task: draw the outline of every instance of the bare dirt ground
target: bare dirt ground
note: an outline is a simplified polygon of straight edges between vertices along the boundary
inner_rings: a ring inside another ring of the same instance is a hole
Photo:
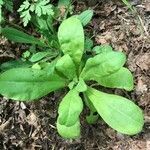
[[[75,8],[77,13],[90,7],[94,8],[94,16],[92,21],[86,29],[93,37],[95,44],[109,43],[117,50],[122,51],[127,54],[128,59],[126,65],[132,72],[135,78],[135,89],[131,92],[126,92],[122,90],[114,90],[115,93],[131,99],[141,107],[144,113],[145,123],[143,130],[140,134],[133,136],[127,136],[119,133],[108,127],[101,119],[96,125],[88,125],[86,122],[84,117],[81,117],[82,129],[82,134],[80,139],[74,140],[63,140],[57,133],[55,124],[57,115],[57,109],[59,102],[66,91],[60,91],[50,94],[39,101],[27,103],[20,102],[16,102],[0,97],[0,150],[21,150],[19,149],[28,150],[150,150],[150,35],[150,0],[137,1],[133,1],[140,17],[140,21],[135,14],[132,14],[121,2],[109,0],[110,1],[105,1],[94,4],[90,4],[83,2],[75,2]],[[0,59],[0,63],[11,58],[17,58],[19,55],[19,47],[17,47],[5,40],[1,40]]]

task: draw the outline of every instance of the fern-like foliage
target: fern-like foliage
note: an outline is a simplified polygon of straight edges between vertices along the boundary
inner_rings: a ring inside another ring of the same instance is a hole
[[[33,0],[35,1],[31,0],[33,1],[27,0],[25,0],[18,10],[19,13],[20,11],[20,17],[21,17],[23,21],[23,25],[26,26],[27,26],[27,25],[31,19],[32,15],[31,13],[35,13],[35,15],[38,15],[36,16],[41,17],[43,15],[54,15],[53,7],[50,3],[49,5],[50,1],[51,0]]]
[[[39,4],[38,2],[35,8],[35,12],[39,17],[43,14],[44,15],[48,14],[46,15],[53,15],[54,13],[52,9],[52,5],[47,3],[49,3],[49,0],[41,0],[40,2],[39,0]]]

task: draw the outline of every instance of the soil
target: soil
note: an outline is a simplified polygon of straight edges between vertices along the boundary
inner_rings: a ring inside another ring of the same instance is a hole
[[[84,115],[81,117],[82,131],[81,138],[74,140],[63,140],[58,134],[56,130],[56,126],[57,110],[59,102],[66,92],[65,90],[52,93],[38,101],[29,103],[12,101],[0,96],[0,150],[21,150],[19,149],[28,150],[150,150],[150,35],[150,4],[149,0],[137,1],[132,1],[138,12],[138,16],[127,9],[127,7],[117,0],[110,0],[108,1],[101,1],[91,4],[82,1],[74,3],[76,12],[78,13],[89,8],[89,7],[94,9],[94,16],[90,24],[85,28],[93,37],[95,44],[99,44],[108,43],[112,45],[114,49],[125,52],[127,56],[127,61],[126,66],[130,69],[134,76],[135,80],[135,87],[132,92],[128,92],[121,90],[113,90],[117,94],[122,95],[132,100],[142,108],[144,113],[145,123],[143,130],[138,135],[132,136],[123,135],[115,131],[109,127],[100,119],[95,125],[88,125],[85,120]],[[16,59],[19,55],[19,49],[25,49],[27,48],[20,45],[17,47],[3,38],[1,39],[0,60],[1,63],[9,59]]]

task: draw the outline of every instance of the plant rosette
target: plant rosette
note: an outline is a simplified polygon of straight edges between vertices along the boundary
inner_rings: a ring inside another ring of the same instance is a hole
[[[97,47],[92,50],[97,51],[96,55],[86,60],[83,59],[84,47],[84,33],[82,21],[76,16],[72,16],[61,23],[58,30],[58,40],[63,54],[64,55],[50,63],[46,63],[41,67],[23,67],[10,69],[0,74],[0,94],[8,98],[21,101],[27,101],[36,100],[46,95],[51,92],[68,86],[69,91],[62,100],[59,105],[57,123],[56,122],[58,133],[64,138],[70,138],[72,139],[80,137],[80,116],[84,106],[90,108],[90,115],[86,117],[89,123],[95,123],[99,116],[112,128],[121,133],[129,135],[133,135],[139,133],[142,129],[144,123],[142,110],[130,100],[126,98],[117,95],[104,93],[93,88],[87,81],[96,81],[99,85],[110,88],[118,88],[130,91],[133,89],[133,77],[131,73],[127,68],[123,67],[126,61],[126,57],[124,53],[116,51],[113,51],[111,47],[107,45]],[[100,116],[94,115],[96,112]]]

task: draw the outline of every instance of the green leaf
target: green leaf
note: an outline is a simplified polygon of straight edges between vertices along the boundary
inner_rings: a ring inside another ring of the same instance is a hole
[[[28,51],[25,51],[22,55],[23,58],[25,59],[29,58],[31,54],[30,51],[26,50]]]
[[[86,116],[86,121],[90,124],[95,124],[99,117],[99,115],[96,110],[95,108],[89,99],[86,95],[87,94],[83,93],[83,96],[85,104],[89,109],[90,111],[90,115]]]
[[[31,5],[28,0],[25,0],[20,6],[20,8],[16,11],[21,12],[24,10],[28,9],[30,6]]]
[[[124,89],[129,91],[133,90],[133,77],[130,71],[126,68],[123,67],[116,72],[107,76],[106,76],[99,78],[94,78],[93,80],[97,81],[100,85],[111,88],[119,88]]]
[[[25,0],[20,6],[20,8],[16,11],[20,12],[20,17],[21,17],[23,21],[23,25],[26,26],[27,26],[28,22],[31,20],[31,16],[30,12],[31,8],[35,8],[33,6],[33,4],[32,4],[27,0]]]
[[[48,75],[50,75],[54,73],[55,73],[55,68],[57,61],[55,58],[51,63],[46,62],[40,63],[41,68],[45,71],[46,71]]]
[[[23,2],[23,3],[18,10],[19,13],[20,11],[21,16],[20,16],[23,20],[23,22],[24,26],[28,26],[27,25],[31,19],[32,18],[33,20],[33,17],[36,17],[30,14],[31,13],[33,12],[37,15],[35,16],[41,17],[43,15],[47,16],[54,15],[54,10],[53,12],[52,6],[53,5],[49,4],[50,0],[41,0],[30,2],[27,0]]]
[[[11,12],[13,12],[13,1],[11,0],[4,0],[4,5],[8,11],[9,10]]]
[[[26,10],[20,13],[22,14],[20,16],[22,19],[24,27],[27,26],[27,25],[31,19],[31,15],[29,10]]]
[[[4,1],[2,0],[0,0],[0,5],[1,7],[4,3]]]
[[[129,1],[130,0],[122,0],[122,1],[128,8],[129,9],[133,12],[135,12],[135,9],[134,8]]]
[[[84,34],[82,25],[80,21],[77,17],[73,16],[63,21],[59,28],[58,33],[58,37],[61,48],[64,54],[69,54],[70,56],[76,64],[79,64],[81,60],[82,55],[84,51]]]
[[[83,79],[81,78],[80,78],[78,83],[76,87],[74,88],[79,92],[83,92],[87,90],[87,86]]]
[[[61,125],[58,120],[57,121],[57,129],[59,134],[64,138],[68,138],[75,139],[79,137],[80,135],[80,124],[79,119],[74,125],[67,127],[69,126]]]
[[[92,88],[88,88],[88,89],[86,92],[86,94],[96,109],[99,114],[103,119],[106,123],[114,129],[124,134],[133,135],[139,133],[142,129],[144,123],[143,119],[143,115],[141,109],[131,101],[123,97],[111,94],[104,93],[96,90]]]
[[[32,69],[36,69],[41,70],[42,69],[39,63],[35,63],[34,65],[33,63]]]
[[[80,136],[80,125],[79,118],[81,111],[82,113],[83,105],[82,100],[79,95],[79,91],[78,93],[75,89],[71,89],[65,97],[64,97],[59,106],[58,113],[59,115],[57,121],[57,128],[58,132],[62,137],[67,138],[76,138]]]
[[[45,14],[50,15],[54,15],[54,10],[53,12],[52,5],[47,3],[51,2],[49,1],[51,0],[41,0],[43,1],[38,1],[35,6],[35,13],[40,17],[42,15],[47,15]]]
[[[79,95],[79,91],[78,93],[75,89],[71,89],[73,90],[70,90],[66,96],[64,97],[59,106],[58,112],[59,116],[58,115],[58,120],[61,125],[64,125],[69,127],[74,125],[79,119],[79,116],[82,111],[83,107],[83,103],[82,100]]]
[[[125,55],[121,52],[116,52],[112,51],[112,52],[105,53],[101,53],[92,58],[88,59],[84,68],[82,72],[81,73],[80,77],[86,80],[92,80],[96,78],[100,78],[106,76],[107,76],[119,70],[124,64],[126,60],[126,59]]]
[[[52,53],[50,52],[37,52],[35,55],[34,53],[30,59],[31,62],[36,62],[42,59]]]
[[[10,98],[16,100],[20,100],[25,101],[32,100],[40,98],[45,95],[60,88],[65,87],[66,83],[66,81],[55,74],[48,74],[48,70],[43,70],[28,68],[18,68],[14,69],[11,69],[1,74],[0,75],[0,94],[8,98]]]
[[[97,112],[94,106],[86,95],[87,94],[83,93],[85,105],[90,109],[90,111],[94,113]]]
[[[93,46],[93,42],[90,38],[86,37],[85,42],[85,46],[84,44],[85,50],[86,51],[91,51],[91,50]]]
[[[86,119],[89,124],[95,124],[99,117],[99,114],[95,114],[91,111],[89,116],[86,116]]]
[[[4,19],[2,11],[2,5],[0,3],[0,26],[4,21]],[[0,33],[1,35],[1,30]],[[2,2],[1,1],[1,3],[2,3]]]
[[[33,24],[38,27],[40,31],[44,31],[48,34],[50,33],[47,33],[49,29],[48,26],[47,21],[47,17],[43,17],[33,16],[32,19]],[[51,24],[51,22],[48,23]]]
[[[66,8],[69,7],[70,3],[71,5],[71,0],[59,0],[58,2],[58,6],[61,7],[61,6],[65,6]]]
[[[24,67],[22,68],[27,68],[32,66],[32,63],[28,61],[16,60],[13,60],[6,62],[0,65],[0,69],[4,71],[14,68],[19,68]]]
[[[91,21],[93,14],[93,10],[87,10],[83,12],[78,16],[78,17],[84,27],[86,25]]]
[[[58,60],[56,64],[56,70],[60,72],[66,77],[71,80],[72,79],[75,77],[76,77],[76,67],[70,56],[67,54],[65,55]]]
[[[105,53],[113,51],[112,47],[109,45],[107,44],[103,44],[99,46],[95,46],[92,50],[95,54]]]
[[[13,28],[9,27],[4,27],[6,28],[2,28],[2,34],[8,39],[15,42],[21,43],[36,44],[40,46],[45,46],[45,44],[43,43],[38,39],[34,37],[23,32]]]

